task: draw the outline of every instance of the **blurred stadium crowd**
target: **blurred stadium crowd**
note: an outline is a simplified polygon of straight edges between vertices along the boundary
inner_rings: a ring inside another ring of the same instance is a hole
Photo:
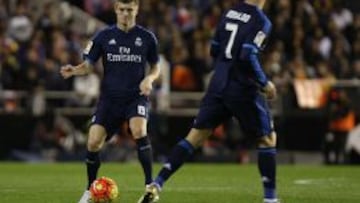
[[[330,80],[341,79],[360,78],[360,14],[343,6],[342,1],[320,0],[281,0],[277,1],[269,1],[266,11],[273,21],[273,30],[266,52],[263,56],[264,69],[275,82],[281,90],[285,90],[294,78],[325,78]],[[53,21],[52,11],[58,9],[50,3],[44,5],[43,13],[39,14],[31,11],[28,0],[18,0],[12,13],[9,8],[9,1],[0,0],[1,17],[0,31],[1,53],[1,89],[35,91],[40,88],[48,90],[76,90],[87,93],[90,97],[98,94],[97,89],[99,85],[99,71],[85,79],[81,78],[68,81],[60,79],[58,71],[61,64],[77,64],[81,59],[81,51],[85,42],[92,35],[77,33],[70,29],[71,18],[63,22]],[[211,59],[208,53],[210,39],[223,10],[227,9],[238,0],[219,1],[211,0],[171,1],[150,0],[142,2],[138,22],[154,31],[159,39],[160,51],[171,64],[171,86],[172,90],[201,91],[205,88],[206,78],[211,69]],[[90,14],[108,23],[113,23],[115,18],[112,12],[111,0],[83,0],[81,1],[69,1],[81,7]],[[84,99],[83,104],[89,106],[91,102]]]
[[[93,105],[99,92],[101,73],[101,66],[97,67],[93,73],[87,76],[63,80],[58,72],[61,65],[66,64],[78,64],[81,60],[82,49],[94,32],[79,32],[73,29],[71,25],[73,21],[72,17],[65,14],[60,18],[55,15],[59,9],[53,1],[44,1],[42,13],[34,13],[31,6],[32,0],[19,0],[15,1],[0,0],[0,90],[19,90],[32,96],[28,99],[15,104],[12,102],[13,92],[6,92],[2,97],[0,104],[3,109],[10,111],[19,105],[35,114],[42,114],[50,108],[44,109],[45,102],[40,93],[45,90],[66,91],[76,91],[76,97],[70,98],[64,102],[47,103],[46,105],[75,106],[82,106],[89,107]],[[295,79],[324,79],[329,86],[339,79],[360,79],[360,12],[345,6],[346,1],[336,0],[270,0],[265,9],[273,24],[273,31],[268,41],[268,45],[262,57],[262,64],[268,76],[273,79],[281,94],[287,94]],[[142,0],[137,23],[154,31],[159,40],[160,52],[170,65],[170,85],[172,91],[204,91],[208,78],[211,73],[211,64],[212,60],[209,54],[209,41],[223,11],[230,7],[239,0]],[[111,0],[66,0],[71,4],[81,8],[87,13],[108,24],[115,22]]]
[[[360,12],[353,12],[339,0],[280,0],[278,1],[269,1],[266,11],[273,21],[273,31],[263,58],[264,67],[267,73],[276,83],[280,87],[285,87],[295,78],[318,78],[339,79],[360,78]],[[58,71],[60,65],[69,63],[76,64],[81,60],[81,53],[84,43],[89,37],[73,31],[70,27],[71,19],[66,19],[66,23],[53,21],[52,11],[58,9],[50,3],[45,4],[43,11],[40,15],[31,11],[28,0],[17,0],[14,11],[10,12],[9,1],[0,0],[1,17],[0,31],[1,49],[1,89],[16,89],[32,91],[40,86],[47,90],[74,90],[77,81],[65,81],[60,78]],[[200,91],[204,89],[204,78],[211,69],[211,59],[208,54],[209,42],[218,20],[223,10],[229,8],[236,0],[217,1],[213,0],[171,1],[149,0],[142,2],[138,22],[154,31],[159,39],[160,51],[170,63],[172,72],[171,84],[173,90]],[[115,19],[112,10],[111,0],[87,0],[71,1],[90,14],[108,23],[113,23]],[[98,71],[94,77],[90,79],[91,83],[98,83]]]

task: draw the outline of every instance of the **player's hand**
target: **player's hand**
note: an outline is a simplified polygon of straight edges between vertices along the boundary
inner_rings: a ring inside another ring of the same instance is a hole
[[[152,79],[149,77],[145,77],[140,84],[139,89],[140,87],[140,95],[149,96],[152,90],[152,87],[153,79]]]
[[[277,91],[275,85],[270,81],[268,81],[266,85],[262,90],[262,93],[263,91],[267,99],[271,100],[276,98],[277,94]]]
[[[75,67],[71,65],[64,65],[66,66],[62,66],[60,70],[60,72],[62,76],[64,79],[68,79],[69,77],[73,76],[74,69]]]

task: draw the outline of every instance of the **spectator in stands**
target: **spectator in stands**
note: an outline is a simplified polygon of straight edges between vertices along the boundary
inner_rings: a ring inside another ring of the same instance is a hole
[[[343,30],[345,29],[352,24],[353,20],[353,15],[351,11],[343,6],[343,2],[340,0],[336,0],[338,1],[334,1],[334,8],[331,14],[331,18],[335,23],[338,29]]]
[[[84,0],[84,5],[85,11],[98,18],[106,21],[112,20],[112,16],[109,11],[111,11],[113,7],[112,8],[112,4],[111,0]]]
[[[6,17],[7,19],[8,13],[8,9],[7,11],[6,5],[4,0],[0,0],[0,17],[1,21],[5,19]]]
[[[355,61],[354,60],[353,66],[354,72],[353,76],[355,80],[356,79],[360,80],[360,59],[359,59]]]
[[[346,143],[347,163],[352,164],[360,164],[360,124],[358,124],[354,129],[350,131],[347,142]]]
[[[352,57],[350,58],[355,59],[360,59],[360,28],[358,32],[357,31],[358,35],[358,36],[356,40],[352,43],[353,45],[352,53]]]
[[[19,47],[17,42],[10,38],[6,36],[5,31],[5,21],[0,20],[0,47],[1,45],[0,52],[0,75],[1,81],[0,83],[3,89],[15,89],[15,84],[17,80],[18,82],[20,75],[20,65],[17,59],[16,58],[16,54],[18,51]]]
[[[327,164],[339,164],[345,162],[345,145],[347,138],[348,134],[355,126],[355,114],[351,107],[350,103],[345,91],[341,90],[335,90],[335,89],[330,92],[328,100],[329,120],[329,132],[325,135],[324,156],[324,162]]]
[[[8,31],[9,35],[20,42],[27,42],[31,37],[34,30],[33,22],[32,21],[28,15],[29,10],[28,9],[26,3],[22,2],[20,2],[17,6],[15,15],[9,19]]]
[[[338,79],[347,78],[352,71],[350,62],[359,57],[360,14],[355,14],[349,9],[340,1],[320,0],[301,0],[297,1],[283,0],[271,2],[267,12],[274,23],[274,30],[268,51],[275,49],[277,41],[282,41],[285,47],[279,52],[282,57],[276,72],[271,71],[269,76],[281,78],[287,75],[286,66],[294,67],[294,63],[303,64],[304,69],[292,69],[293,77],[312,77],[319,60],[329,64],[329,69]],[[218,20],[222,11],[238,1],[206,1],[196,0],[188,2],[178,1],[164,1],[154,0],[152,1],[145,1],[142,8],[144,15],[139,16],[139,22],[150,28],[158,34],[160,47],[166,58],[173,66],[178,65],[177,58],[170,53],[182,53],[183,66],[193,74],[193,78],[184,84],[193,88],[184,88],[198,91],[203,89],[201,83],[192,85],[204,77],[203,64],[210,64],[206,48],[200,53],[198,49],[200,43],[207,44]],[[79,50],[81,38],[67,27],[61,27],[60,20],[54,20],[59,16],[53,16],[51,11],[55,9],[52,3],[45,3],[37,22],[28,7],[29,1],[18,1],[15,13],[9,11],[8,3],[0,0],[1,18],[7,19],[2,24],[9,20],[8,32],[14,39],[23,41],[30,40],[37,44],[38,49],[31,46],[21,46],[17,56],[22,56],[30,50],[36,49],[41,59],[39,68],[45,64],[44,57],[53,60],[56,64],[71,60],[79,54],[73,54]],[[92,0],[74,1],[68,1],[83,7],[85,11],[96,17],[106,20],[102,18],[112,12],[110,0]],[[12,65],[10,69],[6,67],[1,82],[5,88],[19,87],[16,82],[22,73]],[[11,61],[12,54],[7,54],[4,61]],[[32,36],[33,25],[36,25],[36,33]],[[267,58],[272,54],[270,52],[263,58]],[[198,61],[201,65],[195,65],[194,61]],[[177,46],[177,42],[181,42],[181,47]],[[25,66],[20,59],[21,67]],[[70,83],[67,87],[73,87]],[[15,31],[19,29],[23,32]]]

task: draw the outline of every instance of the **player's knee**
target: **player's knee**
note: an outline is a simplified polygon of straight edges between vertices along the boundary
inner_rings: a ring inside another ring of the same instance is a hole
[[[146,136],[147,132],[147,123],[146,119],[137,117],[130,119],[130,125],[129,125],[131,133],[133,137],[133,138],[138,139],[143,137]]]
[[[131,130],[131,132],[132,136],[136,139],[138,139],[142,137],[146,136],[146,129],[142,129],[144,128],[140,126],[132,126],[130,130]]]
[[[87,143],[87,147],[89,151],[99,151],[101,148],[103,144],[103,142],[100,138],[99,140],[99,137],[89,136],[88,142]]]
[[[277,136],[275,132],[274,131],[269,134],[271,135],[267,135],[260,138],[258,142],[258,147],[261,148],[275,148],[276,146],[277,140]]]
[[[92,126],[90,129],[89,135],[87,143],[87,147],[89,151],[99,151],[102,147],[105,141],[106,136],[106,132],[104,128],[100,126]]]
[[[194,147],[195,148],[202,146],[203,144],[210,135],[211,134],[211,130],[209,129],[192,129],[186,138]]]

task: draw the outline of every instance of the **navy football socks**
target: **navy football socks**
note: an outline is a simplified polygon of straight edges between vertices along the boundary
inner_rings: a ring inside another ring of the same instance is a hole
[[[100,164],[99,152],[93,152],[87,151],[86,158],[85,163],[86,161],[87,168],[88,182],[88,186],[87,188],[89,189],[93,181],[96,179],[98,170],[99,170]]]
[[[277,198],[276,197],[276,149],[274,148],[267,148],[263,149],[258,149],[258,166],[261,176],[263,184],[264,190],[264,198],[271,199]]]
[[[150,184],[152,181],[152,149],[150,141],[148,137],[149,136],[146,136],[136,140],[138,156],[138,158],[142,166],[144,172],[145,178],[145,185],[148,184]]]
[[[184,139],[184,140],[180,141],[174,148],[172,152],[168,158],[167,162],[166,162],[155,180],[155,184],[156,183],[161,187],[162,187],[166,180],[183,165],[184,162],[193,154],[194,148],[188,141]]]

